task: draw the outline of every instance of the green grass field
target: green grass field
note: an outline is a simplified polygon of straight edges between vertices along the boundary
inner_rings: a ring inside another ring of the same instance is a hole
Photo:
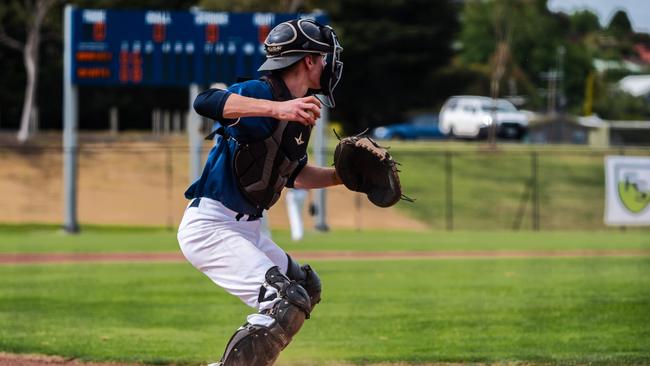
[[[313,261],[324,283],[324,300],[280,359],[278,365],[301,365],[364,364],[384,362],[424,363],[429,362],[568,364],[650,364],[650,256],[606,258],[563,258],[346,261]],[[242,323],[250,309],[212,283],[187,263],[87,264],[0,265],[0,352],[55,354],[89,360],[189,364],[216,361],[233,330]],[[284,246],[289,250],[447,250],[650,249],[650,238],[642,232],[502,233],[493,231],[480,233],[335,232],[330,234],[308,233],[306,242]],[[4,226],[0,228],[0,251],[4,253],[31,252],[134,251],[177,251],[174,233],[163,230],[89,227],[80,236],[67,236],[50,226]],[[280,244],[289,242],[287,232],[274,232],[274,237]]]

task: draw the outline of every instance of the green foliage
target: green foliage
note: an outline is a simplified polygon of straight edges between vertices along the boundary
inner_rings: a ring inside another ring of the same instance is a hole
[[[457,26],[456,11],[451,1],[426,1],[342,0],[330,13],[344,48],[343,57],[345,68],[343,78],[336,93],[339,104],[334,112],[343,121],[348,132],[354,132],[364,127],[382,123],[399,121],[409,109],[430,107],[437,94],[436,83],[429,76],[439,68],[447,64],[452,54],[451,45]]]
[[[565,97],[567,98],[567,105],[572,112],[579,114],[582,107],[585,95],[585,87],[589,73],[593,70],[592,62],[593,56],[591,52],[587,49],[583,43],[571,42],[566,45],[566,52],[564,64],[564,74],[566,78],[564,82]]]
[[[611,20],[607,27],[607,31],[616,36],[628,36],[633,32],[631,24],[626,12],[623,10],[618,10],[614,15]]]
[[[495,29],[497,23],[501,24],[504,33],[510,36],[510,48],[516,63],[533,76],[540,72],[549,68],[555,61],[555,49],[560,42],[556,21],[546,11],[534,6],[530,2],[518,1],[497,0],[489,1],[466,2],[462,14],[462,29],[460,37],[463,46],[462,53],[462,59],[467,63],[487,63],[495,49],[497,39]]]
[[[132,9],[158,9],[181,10],[186,10],[197,4],[195,0],[141,0],[137,1],[129,0],[104,0],[100,3],[102,8],[117,9],[121,9],[125,10]],[[69,2],[81,8],[97,8],[98,6],[97,1],[93,0],[75,0]]]
[[[451,46],[457,26],[456,8],[453,1],[372,1],[345,0],[341,2],[313,1],[298,2],[298,10],[310,11],[320,7],[329,12],[345,48],[344,59],[346,66],[343,81],[336,92],[339,101],[347,99],[334,113],[354,131],[363,126],[400,119],[410,109],[428,107],[441,97],[436,79],[432,76],[438,68],[447,64],[451,55]],[[106,128],[106,114],[109,106],[118,106],[121,119],[131,121],[130,128],[148,129],[151,108],[183,109],[188,107],[186,98],[166,88],[131,89],[116,88],[85,88],[80,95],[80,117],[82,128]],[[61,4],[50,13],[51,24],[44,29],[50,36],[42,43],[45,49],[40,76],[42,80],[38,100],[42,116],[53,116],[43,120],[42,128],[61,126],[61,92],[62,42],[61,38],[62,8]],[[102,2],[102,8],[157,8],[177,10],[186,10],[195,5],[211,10],[232,11],[271,11],[286,12],[294,2],[286,0],[265,1],[255,0],[236,1],[214,0],[191,1],[185,0],[164,1],[158,0],[142,1],[111,0]],[[20,53],[0,48],[0,73],[5,86],[12,86],[0,91],[0,110],[3,127],[15,127],[19,117],[21,96],[14,90],[22,90],[24,83],[24,74],[16,71],[22,62]],[[8,31],[19,36],[23,27],[9,7],[21,2],[13,1],[0,4],[0,18]],[[71,3],[79,7],[97,8],[97,3],[90,0],[77,0]]]
[[[568,38],[566,30],[573,29],[577,32],[588,32],[599,24],[594,24],[593,13],[583,12],[569,18],[559,14],[550,13],[547,9],[545,1],[519,1],[496,0],[466,2],[462,12],[462,29],[460,36],[462,47],[460,58],[465,66],[476,64],[491,65],[497,41],[497,24],[509,44],[512,59],[507,68],[506,75],[502,80],[502,95],[507,94],[506,84],[511,77],[517,81],[520,90],[524,91],[529,99],[528,108],[542,108],[546,101],[538,96],[536,89],[547,87],[546,83],[541,74],[559,67],[558,53],[561,46],[566,50],[563,62],[565,79],[564,84],[564,92],[568,99],[568,107],[579,108],[582,104],[586,77],[591,69],[591,55],[582,42]]]
[[[292,1],[286,0],[240,0],[236,1],[228,0],[200,0],[197,5],[207,10],[240,12],[256,11],[271,12],[287,12]]]
[[[590,10],[580,10],[570,15],[571,29],[572,33],[580,35],[585,35],[590,33],[599,31],[601,28],[598,16]]]
[[[440,108],[444,101],[448,97],[455,95],[488,95],[490,90],[490,70],[488,66],[477,63],[466,65],[462,65],[455,63],[451,65],[440,69],[436,73],[434,77],[438,84],[439,93],[443,97],[439,99],[438,103],[433,104]]]
[[[646,99],[641,97],[637,97],[616,89],[611,89],[604,92],[596,100],[593,107],[594,113],[598,114],[601,118],[613,120],[645,120],[650,118],[650,105]]]
[[[511,79],[515,79],[520,89],[526,91],[532,103],[531,107],[536,107],[536,94],[534,84],[540,85],[539,77],[541,72],[546,71],[556,64],[555,53],[559,40],[553,29],[557,28],[544,9],[531,2],[497,0],[490,1],[466,2],[462,12],[462,29],[460,36],[462,47],[460,58],[464,66],[475,64],[487,65],[489,71],[487,76],[491,77],[493,66],[493,57],[498,39],[497,29],[502,35],[502,40],[508,41],[511,58],[506,65],[506,74],[502,79],[502,95],[507,94],[507,82]],[[489,89],[480,94],[485,95],[489,94]]]
[[[291,1],[287,0],[244,0],[240,1],[218,0],[150,0],[144,1],[108,0],[101,3],[102,8],[134,9],[155,8],[186,10],[195,5],[209,10],[230,11],[286,11],[297,4],[302,11],[322,9],[329,14],[345,48],[343,56],[346,65],[343,79],[336,92],[339,103],[331,116],[344,122],[348,132],[356,132],[368,126],[400,121],[411,110],[436,109],[448,96],[458,94],[488,94],[492,69],[491,62],[497,38],[497,26],[509,41],[512,57],[501,85],[502,96],[509,92],[508,83],[515,79],[519,94],[525,95],[529,101],[527,108],[544,108],[546,101],[540,90],[548,86],[540,74],[558,67],[558,47],[566,48],[564,63],[566,77],[563,86],[570,111],[579,111],[584,96],[585,82],[594,57],[617,61],[634,54],[633,44],[637,42],[650,44],[650,36],[633,33],[627,13],[617,12],[606,29],[602,30],[595,14],[587,10],[570,15],[549,13],[545,0],[430,1],[422,0],[411,1],[401,0],[382,1],[343,0],[335,2],[320,0]],[[80,98],[80,126],[85,129],[106,129],[108,107],[114,105],[119,108],[121,119],[130,121],[129,128],[149,129],[150,108],[188,109],[186,90],[165,88],[130,89],[120,88],[83,88]],[[44,26],[39,75],[40,85],[37,98],[44,128],[59,128],[61,124],[62,16],[63,2],[51,10]],[[21,53],[2,46],[0,50],[0,74],[4,87],[0,89],[1,128],[14,128],[20,118],[22,99],[25,78]],[[6,32],[22,41],[25,35],[23,1],[12,0],[0,3],[0,20]],[[76,0],[70,3],[79,7],[97,7],[97,1]],[[612,114],[645,115],[636,106],[632,111]],[[601,111],[620,108],[604,104],[599,107]],[[605,96],[604,85],[600,94]]]
[[[487,63],[490,55],[494,52],[496,38],[492,19],[490,15],[493,13],[493,6],[492,2],[484,1],[477,1],[473,2],[466,2],[462,11],[462,26],[459,38],[462,44],[462,49],[461,58],[465,64],[483,63]]]

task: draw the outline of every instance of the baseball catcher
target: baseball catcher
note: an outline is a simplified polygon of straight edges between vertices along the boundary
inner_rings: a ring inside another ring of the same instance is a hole
[[[261,79],[232,84],[228,89],[209,89],[198,95],[193,105],[197,113],[215,121],[213,132],[207,137],[215,142],[208,156],[202,175],[184,192],[188,202],[177,236],[181,250],[189,262],[216,284],[256,310],[232,335],[217,366],[271,366],[311,315],[321,298],[321,284],[318,274],[308,265],[300,265],[261,230],[260,220],[264,210],[270,209],[278,200],[284,188],[312,189],[344,184],[350,189],[367,193],[372,202],[384,208],[393,204],[400,198],[399,181],[394,163],[389,154],[367,138],[356,135],[348,148],[344,142],[337,151],[337,168],[315,166],[308,163],[307,148],[312,127],[320,116],[321,103],[334,108],[333,92],[342,75],[341,47],[333,28],[307,19],[299,19],[279,24],[271,30],[264,44],[267,58],[258,70],[266,73]],[[314,96],[314,91],[324,96],[322,101]]]
[[[334,169],[308,164],[307,149],[312,127],[320,116],[321,103],[334,108],[333,92],[342,74],[341,47],[333,28],[308,19],[297,19],[279,24],[271,30],[264,44],[267,57],[259,69],[266,74],[260,79],[233,84],[225,90],[213,88],[200,93],[194,101],[194,109],[201,115],[215,121],[213,132],[207,138],[214,142],[201,176],[185,191],[185,197],[190,200],[178,230],[178,239],[182,252],[190,263],[219,286],[256,310],[234,334],[228,342],[217,366],[271,366],[310,316],[320,300],[321,286],[318,274],[308,265],[300,265],[261,230],[260,220],[264,210],[270,209],[278,200],[284,188],[314,189],[341,184]],[[322,101],[314,96],[315,92],[326,97]]]

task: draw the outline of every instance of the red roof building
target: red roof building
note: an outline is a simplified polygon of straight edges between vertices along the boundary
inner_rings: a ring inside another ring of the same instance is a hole
[[[650,48],[649,48],[644,44],[639,43],[634,46],[634,48],[638,55],[640,61],[645,64],[650,64]]]

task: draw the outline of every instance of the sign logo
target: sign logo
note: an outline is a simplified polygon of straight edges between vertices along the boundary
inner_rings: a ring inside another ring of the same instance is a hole
[[[650,204],[650,182],[639,177],[641,175],[636,172],[630,171],[622,173],[622,176],[617,176],[617,186],[618,196],[622,204],[626,209],[635,214],[638,214],[644,211]],[[620,166],[620,167],[621,171],[625,170],[625,166]],[[650,174],[650,167],[648,167],[648,174]]]
[[[605,161],[605,211],[604,220],[607,225],[617,226],[624,225],[650,226],[650,156],[606,156]]]

